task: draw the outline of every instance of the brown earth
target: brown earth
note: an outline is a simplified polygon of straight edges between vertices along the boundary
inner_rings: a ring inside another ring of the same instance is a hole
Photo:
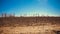
[[[60,17],[0,17],[0,34],[56,34],[57,31],[60,31]]]
[[[60,17],[6,17],[4,18],[0,18],[0,26],[15,26],[16,25],[21,26],[25,25],[26,26],[30,26],[34,25],[35,26],[40,25],[44,25],[48,24],[48,23],[52,25],[55,24],[60,25]]]

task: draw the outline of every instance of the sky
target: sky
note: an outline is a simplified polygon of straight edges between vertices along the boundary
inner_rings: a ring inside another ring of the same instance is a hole
[[[52,16],[60,16],[60,0],[0,0],[0,14],[4,13],[9,14],[15,14],[17,16],[22,16],[20,15],[26,16],[24,15],[30,16],[34,15],[34,16],[38,15],[41,16],[42,15],[47,16],[45,15]]]

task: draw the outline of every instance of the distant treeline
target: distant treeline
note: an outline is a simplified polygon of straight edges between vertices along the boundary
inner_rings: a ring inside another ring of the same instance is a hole
[[[0,17],[15,17],[15,14],[10,14],[2,13],[1,15],[0,13]]]
[[[11,14],[2,13],[1,15],[0,13],[0,17],[60,17],[60,16],[50,16],[46,15],[48,16],[41,15],[41,16],[38,14],[34,15],[36,14],[31,15],[23,14],[25,15],[16,16],[15,13]]]

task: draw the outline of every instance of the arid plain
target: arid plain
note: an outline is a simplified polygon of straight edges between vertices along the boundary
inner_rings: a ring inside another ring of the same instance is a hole
[[[0,17],[0,34],[59,34],[60,32],[60,17]]]

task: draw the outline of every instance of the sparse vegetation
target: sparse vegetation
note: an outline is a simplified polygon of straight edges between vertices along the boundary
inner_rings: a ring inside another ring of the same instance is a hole
[[[57,24],[55,25],[60,25],[60,17],[8,17],[4,18],[0,17],[0,26],[21,26],[25,25],[26,26],[32,26],[43,25],[47,25],[48,23],[52,25]]]

